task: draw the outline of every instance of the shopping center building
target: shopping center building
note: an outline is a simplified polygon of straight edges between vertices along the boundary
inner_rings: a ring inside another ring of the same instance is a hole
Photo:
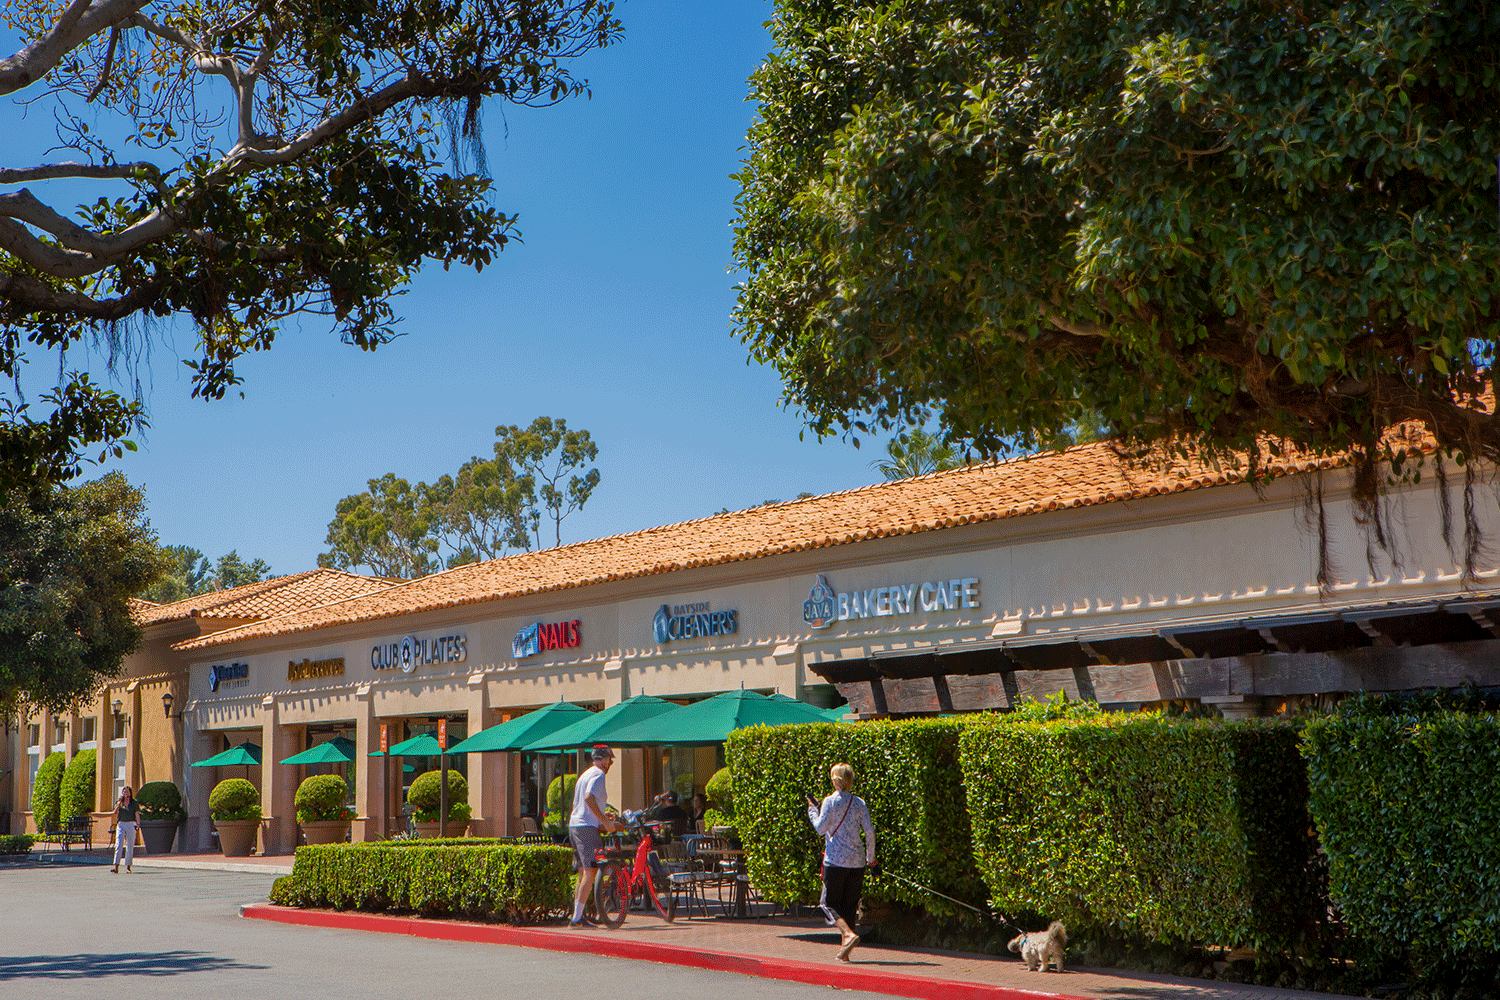
[[[298,839],[292,796],[309,769],[277,762],[338,735],[353,741],[354,839],[376,839],[402,828],[402,788],[436,760],[392,760],[372,753],[443,723],[450,743],[558,699],[600,709],[641,693],[685,702],[740,687],[850,707],[864,717],[999,709],[1059,691],[1118,707],[1213,705],[1232,716],[1268,714],[1348,691],[1500,683],[1500,608],[1492,556],[1465,580],[1443,535],[1442,504],[1432,482],[1398,488],[1388,501],[1390,552],[1371,545],[1349,499],[1347,470],[1309,460],[1257,493],[1233,470],[1194,465],[1166,470],[1124,466],[1108,445],[1087,445],[1061,453],[931,475],[502,558],[183,638],[169,649],[188,669],[171,775],[183,779],[189,803],[188,849],[208,844],[207,791],[219,779],[246,774],[261,788],[266,850],[287,852]],[[547,777],[516,753],[473,754],[451,762],[469,776],[475,834],[516,834],[522,816],[536,815]],[[659,789],[701,787],[721,758],[714,750],[625,750],[610,777],[610,800],[627,808],[642,805]],[[244,741],[260,745],[264,762],[257,768],[184,768]],[[1306,482],[1319,480],[1326,534],[1321,540]],[[1477,510],[1478,528],[1492,539],[1500,520],[1492,504]],[[155,690],[136,686],[142,706]]]

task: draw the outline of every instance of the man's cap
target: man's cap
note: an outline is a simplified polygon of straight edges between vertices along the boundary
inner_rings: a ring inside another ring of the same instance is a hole
[[[602,744],[595,744],[592,749],[592,759],[596,761],[607,759],[613,759],[615,755],[609,746]]]
[[[674,804],[678,803],[678,795],[674,792],[666,792],[666,800]]]

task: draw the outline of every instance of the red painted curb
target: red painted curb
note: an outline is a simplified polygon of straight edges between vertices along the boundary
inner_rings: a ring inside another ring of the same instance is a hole
[[[657,962],[760,977],[927,1000],[1086,1000],[1075,996],[960,981],[913,976],[833,963],[825,964],[689,948],[683,946],[612,937],[608,931],[557,932],[498,925],[427,920],[420,918],[349,912],[310,911],[264,903],[242,905],[241,917],[299,925],[409,935],[425,939],[494,944]]]

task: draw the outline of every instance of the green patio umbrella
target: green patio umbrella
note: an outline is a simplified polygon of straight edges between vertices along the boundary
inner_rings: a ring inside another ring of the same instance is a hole
[[[526,752],[549,752],[585,749],[596,743],[608,743],[615,732],[628,726],[678,710],[680,706],[656,697],[638,695],[556,730],[524,747]]]
[[[846,704],[832,708],[821,710],[828,721],[839,722],[845,720],[845,716],[849,715],[854,712],[852,706]]]
[[[335,764],[351,762],[355,756],[355,748],[353,742],[343,737],[335,737],[333,740],[318,744],[281,761],[282,764]]]
[[[596,714],[573,703],[557,702],[479,732],[451,748],[448,753],[516,751],[527,749],[529,744],[573,723],[592,717]]]
[[[193,763],[192,767],[242,766],[261,765],[261,746],[247,742],[228,749],[204,760]]]
[[[610,740],[614,746],[701,746],[722,743],[730,731],[755,725],[780,725],[829,721],[817,708],[796,701],[775,699],[749,691],[730,691],[623,728],[611,735]]]
[[[392,746],[386,752],[374,751],[368,756],[392,756],[435,757],[444,752],[439,747],[437,739],[433,734],[422,734]],[[455,752],[451,749],[445,752],[450,754]]]

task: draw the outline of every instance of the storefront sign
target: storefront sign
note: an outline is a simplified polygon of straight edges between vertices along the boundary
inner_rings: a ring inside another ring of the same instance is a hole
[[[249,665],[245,663],[233,663],[226,665],[214,665],[210,667],[210,692],[217,692],[221,686],[236,687],[245,686],[248,682],[248,673]]]
[[[836,621],[914,614],[917,610],[928,612],[980,608],[980,579],[971,578],[898,584],[851,592],[835,592],[829,585],[822,574],[816,579],[803,606],[803,621],[814,629],[828,628]]]
[[[418,666],[435,663],[444,664],[465,662],[467,657],[466,636],[460,634],[427,639],[409,635],[398,642],[379,645],[372,648],[370,661],[373,670],[400,669],[404,673],[410,673]]]
[[[299,662],[289,661],[287,681],[296,681],[309,678],[340,675],[344,674],[344,657],[339,657],[314,661],[306,658]]]
[[[709,602],[674,606],[662,605],[653,618],[653,633],[656,642],[660,644],[678,640],[733,634],[737,631],[737,610],[711,611]]]
[[[564,648],[573,648],[581,645],[581,620],[573,620],[559,623],[534,623],[523,628],[513,638],[513,655],[517,660],[534,655],[543,651]]]

